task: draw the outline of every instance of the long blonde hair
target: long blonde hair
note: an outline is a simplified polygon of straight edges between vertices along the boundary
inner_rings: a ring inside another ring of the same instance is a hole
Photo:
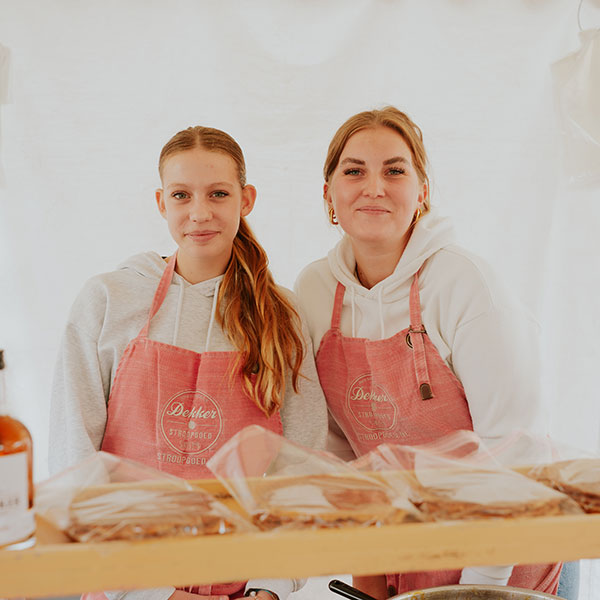
[[[285,394],[287,369],[291,369],[293,390],[298,391],[298,379],[304,354],[304,346],[299,315],[285,295],[278,289],[268,268],[268,258],[245,219],[241,217],[238,231],[233,243],[232,254],[219,290],[217,300],[217,320],[228,338],[240,354],[239,362],[245,391],[268,418],[281,408]],[[170,139],[161,151],[159,161],[159,173],[162,177],[165,160],[180,152],[200,148],[230,156],[236,164],[239,182],[242,188],[246,185],[246,165],[241,148],[231,136],[219,129],[197,126],[179,132]]]
[[[387,106],[380,110],[365,111],[352,116],[341,125],[334,135],[330,143],[323,170],[325,182],[329,183],[329,179],[337,167],[342,153],[350,137],[360,130],[379,127],[387,127],[397,132],[403,139],[410,149],[414,166],[421,184],[426,184],[429,190],[429,180],[427,172],[427,156],[423,141],[422,130],[411,120],[409,116],[393,106]],[[430,209],[429,195],[427,194],[423,202],[422,210],[423,214]]]

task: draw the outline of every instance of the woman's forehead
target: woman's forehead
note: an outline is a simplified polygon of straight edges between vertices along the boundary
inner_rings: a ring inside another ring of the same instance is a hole
[[[177,152],[166,158],[163,167],[163,178],[170,178],[174,176],[189,175],[193,175],[200,176],[212,172],[217,172],[237,180],[238,178],[238,171],[237,166],[233,158],[224,152],[215,151],[202,148],[194,148]]]
[[[396,155],[404,158],[412,162],[412,154],[410,148],[401,134],[392,128],[381,126],[362,129],[352,135],[347,141],[340,156],[340,163],[347,157],[361,158],[361,155],[378,156],[388,156],[384,160],[391,158]]]

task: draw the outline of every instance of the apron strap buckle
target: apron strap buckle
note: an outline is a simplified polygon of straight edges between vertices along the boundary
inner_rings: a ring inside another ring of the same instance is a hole
[[[427,333],[424,325],[422,324],[418,327],[420,328],[412,328],[414,327],[410,326],[408,332],[411,333],[418,333],[425,334]]]

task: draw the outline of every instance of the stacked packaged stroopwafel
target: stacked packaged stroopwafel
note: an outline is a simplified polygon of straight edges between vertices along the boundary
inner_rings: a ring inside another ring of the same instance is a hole
[[[382,479],[394,488],[404,490],[408,487],[410,500],[426,515],[435,520],[469,519],[491,517],[503,517],[548,516],[581,512],[576,503],[565,495],[519,473],[503,467],[497,462],[473,432],[461,431],[442,439],[439,444],[416,447],[383,444],[353,463],[362,470],[378,471]]]
[[[531,470],[529,474],[540,482],[549,485],[571,497],[588,513],[600,513],[600,458],[579,458],[547,464]]]
[[[586,513],[600,513],[600,457],[594,455],[589,452],[565,443],[547,437],[537,436],[524,431],[520,431],[499,441],[488,450],[500,464],[517,469],[526,475],[571,497]]]
[[[98,452],[83,461],[42,483],[37,487],[37,513],[75,540],[82,542],[117,540],[135,540],[167,536],[184,537],[213,534],[221,534],[255,530],[251,523],[227,507],[206,491],[194,487],[183,479],[158,471],[145,465],[104,452]]]
[[[384,483],[356,470],[330,454],[304,448],[258,426],[250,426],[238,433],[222,447],[208,463],[209,467],[228,489],[256,525],[263,529],[316,527],[329,528],[348,525],[363,526],[390,524],[422,520],[421,516],[405,495],[398,495]]]

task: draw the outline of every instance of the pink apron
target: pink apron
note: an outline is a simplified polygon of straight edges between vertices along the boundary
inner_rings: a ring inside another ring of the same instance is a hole
[[[108,401],[108,415],[102,450],[126,457],[186,479],[213,478],[212,472],[206,467],[206,461],[232,436],[247,425],[256,424],[282,435],[282,425],[279,413],[268,419],[249,397],[243,388],[240,370],[234,371],[237,352],[197,352],[148,339],[150,322],[161,306],[171,283],[176,262],[175,254],[166,267],[155,294],[147,322],[137,337],[129,343],[119,363]],[[228,584],[208,585],[180,589],[203,595],[229,595],[232,599],[243,596],[245,581]],[[85,599],[107,600],[104,593],[84,594]]]
[[[357,456],[364,454],[383,443],[417,445],[433,441],[450,432],[461,429],[472,430],[473,426],[465,393],[461,383],[448,367],[427,335],[422,322],[418,278],[416,273],[410,291],[410,327],[389,338],[373,341],[363,338],[353,338],[342,335],[340,325],[345,287],[338,283],[335,295],[331,326],[322,339],[316,358],[318,374],[331,414],[344,433]],[[389,596],[408,591],[458,583],[461,570],[448,570],[387,575]],[[508,585],[554,593],[557,589],[561,565],[547,565],[515,566]]]

